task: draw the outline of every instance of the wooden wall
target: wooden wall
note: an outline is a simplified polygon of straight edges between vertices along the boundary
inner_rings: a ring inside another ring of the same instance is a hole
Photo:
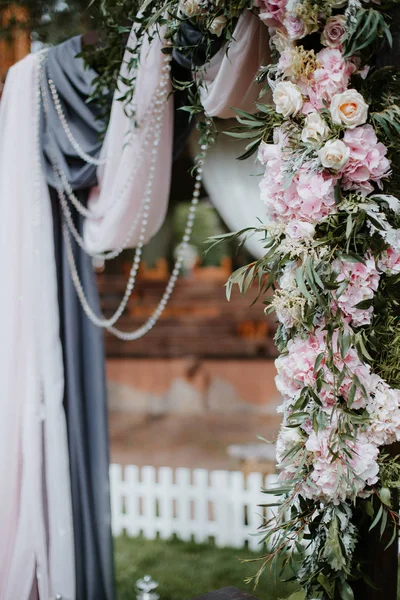
[[[8,32],[0,37],[0,84],[4,81],[7,71],[12,65],[26,56],[30,51],[30,45],[31,43],[29,31],[23,27],[16,27],[12,32]],[[0,9],[0,26],[3,32],[10,22],[17,21],[22,24],[27,22],[27,11],[22,6],[11,6],[4,9]]]
[[[230,359],[237,358],[271,358],[277,356],[273,341],[276,326],[273,318],[264,316],[262,301],[251,304],[258,290],[250,291],[243,299],[239,293],[234,293],[230,303],[226,299],[224,284],[227,278],[215,279],[202,273],[202,277],[190,276],[179,280],[164,313],[158,323],[143,339],[132,342],[123,342],[111,335],[106,335],[106,350],[109,357],[129,357],[174,358],[192,356]],[[129,331],[139,327],[151,316],[161,298],[167,284],[166,279],[152,281],[147,279],[138,282],[134,293],[123,316],[118,323],[119,328]],[[116,309],[124,292],[127,278],[123,275],[103,275],[98,277],[102,309],[105,315],[111,315]]]

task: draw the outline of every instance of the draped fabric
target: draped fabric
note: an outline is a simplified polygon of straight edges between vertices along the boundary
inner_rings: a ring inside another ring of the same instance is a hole
[[[77,36],[60,45],[51,48],[47,51],[44,65],[45,79],[53,81],[71,132],[73,136],[86,153],[95,158],[99,155],[102,146],[101,133],[104,128],[104,123],[99,118],[99,111],[94,103],[86,102],[92,91],[92,82],[97,75],[95,71],[86,67],[82,58],[76,57],[81,51],[81,37]],[[67,173],[69,182],[74,189],[87,189],[96,184],[96,170],[94,166],[81,159],[73,147],[64,130],[57,112],[49,90],[48,91],[48,125],[42,111],[41,141],[43,162],[47,181],[52,187],[56,187],[58,177],[54,174],[52,166],[52,155],[56,155],[58,165]]]
[[[222,122],[220,133],[215,144],[209,150],[203,168],[203,183],[211,202],[218,212],[230,231],[236,231],[249,227],[254,227],[262,220],[265,209],[260,196],[259,182],[263,178],[255,155],[239,162],[236,158],[245,152],[246,142],[229,137],[223,133],[233,126],[232,122]],[[259,258],[265,254],[264,244],[260,240],[262,236],[256,234],[247,238],[245,245],[254,257]],[[191,154],[195,156],[198,151],[198,143],[197,136],[193,136],[190,141]]]
[[[103,332],[92,324],[86,317],[76,294],[71,277],[62,236],[62,213],[56,191],[52,188],[58,184],[50,161],[55,154],[72,188],[82,203],[86,204],[89,188],[96,184],[96,166],[87,163],[79,157],[67,137],[50,95],[48,95],[48,116],[42,115],[41,145],[44,171],[49,185],[52,204],[55,253],[57,269],[60,333],[63,349],[65,387],[64,404],[67,419],[75,548],[76,600],[110,600],[114,597],[113,584],[113,566],[109,482],[109,463],[106,389]],[[87,102],[95,72],[86,68],[82,59],[75,57],[81,49],[81,38],[77,37],[47,51],[44,67],[47,78],[54,82],[69,128],[83,150],[92,157],[98,157],[101,147],[101,131],[104,125],[99,119],[95,104]],[[91,261],[85,252],[74,243],[75,259],[85,292],[91,305],[99,312],[99,299]],[[74,222],[78,231],[82,231],[82,217],[73,208]]]
[[[124,91],[115,94],[112,107],[110,122],[101,156],[106,160],[105,165],[98,168],[99,186],[92,189],[89,199],[89,207],[98,218],[86,220],[84,227],[86,245],[93,252],[103,252],[123,244],[133,220],[139,209],[149,174],[151,149],[143,150],[143,143],[148,128],[152,126],[151,116],[147,112],[160,79],[163,62],[162,48],[164,44],[162,34],[154,37],[151,45],[145,42],[142,48],[136,88],[132,103],[135,107],[139,128],[130,136],[132,125],[128,109],[119,100]],[[212,116],[226,118],[234,116],[232,106],[245,110],[253,110],[260,91],[259,86],[253,82],[260,65],[270,63],[268,36],[267,30],[254,13],[246,10],[239,18],[228,53],[222,47],[204,68],[203,75],[202,101],[206,112]],[[146,235],[148,240],[157,232],[165,218],[169,194],[172,158],[174,121],[173,102],[171,97],[164,107],[160,145],[158,149],[151,205]],[[131,55],[128,49],[121,70],[122,75],[126,75],[126,66]],[[135,246],[139,232],[139,227],[130,238],[130,245]],[[140,166],[134,176],[130,178],[132,171],[139,162]],[[131,39],[136,35],[132,29]],[[123,181],[126,185],[122,191]],[[128,41],[128,47],[133,44]]]
[[[108,497],[104,375],[100,360],[102,336],[87,323],[73,293],[60,240],[60,213],[54,192],[49,195],[47,183],[55,184],[49,162],[49,132],[43,129],[43,168],[39,163],[38,56],[30,56],[11,69],[3,94],[0,112],[0,273],[2,287],[0,335],[0,599],[5,600],[27,600],[37,584],[40,600],[49,600],[58,594],[67,600],[75,600],[75,561],[78,600],[99,600],[112,598],[112,576]],[[107,162],[97,170],[98,186],[92,166],[83,164],[61,133],[56,113],[50,111],[59,161],[83,202],[91,185],[88,203],[93,218],[74,220],[83,233],[90,251],[99,252],[120,247],[140,206],[149,175],[151,150],[142,147],[147,132],[153,125],[150,107],[163,67],[162,34],[142,48],[135,98],[139,128],[134,130],[117,92],[113,101],[110,122],[101,155]],[[224,117],[231,115],[231,105],[246,109],[259,92],[252,79],[262,60],[262,25],[249,11],[240,16],[229,52],[218,52],[207,69],[207,85],[202,96],[208,114]],[[99,147],[93,109],[84,103],[93,73],[84,73],[80,66],[69,66],[76,42],[50,52],[47,75],[56,83],[72,133],[86,152],[97,155]],[[165,103],[147,231],[148,240],[159,229],[166,215],[170,182],[173,144],[173,99]],[[76,252],[78,266],[90,304],[96,309],[97,303],[89,260]],[[64,400],[64,388],[70,446],[68,453]],[[74,507],[75,547],[73,539],[71,489]],[[138,240],[138,232],[129,241],[133,247]],[[122,75],[126,73],[127,55],[122,66]]]
[[[226,48],[222,48],[211,60],[202,73],[203,86],[201,90],[201,99],[205,112],[211,116],[223,118],[230,118],[235,117],[235,107],[253,113],[256,109],[256,103],[259,98],[260,86],[255,83],[255,78],[261,65],[268,65],[271,61],[268,30],[257,16],[249,11],[245,11],[240,17],[233,35],[233,40],[227,53]]]
[[[37,98],[37,57],[29,56],[10,70],[0,106],[0,266],[1,289],[0,304],[2,317],[0,327],[0,599],[5,600],[25,600],[29,597],[37,574],[37,588],[41,599],[47,600],[58,595],[73,600],[75,596],[73,536],[66,424],[63,406],[63,366],[59,330],[56,269],[54,259],[53,228],[50,202],[46,184],[40,168],[37,143],[39,126]]]
[[[123,245],[141,205],[149,177],[151,160],[152,146],[144,147],[144,140],[149,129],[154,126],[150,109],[153,105],[153,98],[160,80],[164,56],[161,51],[164,45],[162,34],[155,36],[151,44],[145,39],[141,52],[135,93],[130,105],[136,106],[137,128],[133,130],[133,122],[129,114],[131,106],[126,106],[118,99],[123,95],[124,89],[118,90],[114,96],[109,125],[100,157],[105,160],[105,164],[98,168],[99,185],[91,190],[88,206],[97,218],[87,219],[84,226],[85,240],[90,252],[103,252]],[[164,107],[160,142],[155,163],[155,176],[151,194],[151,199],[146,236],[148,241],[159,230],[166,216],[169,194],[172,162],[173,140],[173,99],[171,95]],[[121,75],[126,76],[127,65],[130,58],[130,51],[126,50],[121,69]],[[135,247],[139,237],[140,226],[131,234],[129,246]],[[133,28],[127,48],[132,45],[135,33]],[[172,90],[169,82],[168,91]]]

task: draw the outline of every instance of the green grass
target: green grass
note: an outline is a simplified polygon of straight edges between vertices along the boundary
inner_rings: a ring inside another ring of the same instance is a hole
[[[228,586],[234,586],[245,591],[252,592],[252,587],[243,583],[246,578],[256,573],[258,563],[242,563],[239,559],[254,558],[258,556],[246,550],[228,549],[218,549],[212,544],[199,544],[182,542],[175,539],[168,541],[157,540],[151,541],[140,538],[130,538],[123,536],[115,540],[116,560],[117,600],[136,600],[135,582],[146,574],[150,575],[160,584],[159,588],[160,600],[189,600],[199,595]],[[291,585],[280,583],[268,569],[264,574],[255,593],[260,600],[277,600],[281,598],[287,598],[294,589]]]

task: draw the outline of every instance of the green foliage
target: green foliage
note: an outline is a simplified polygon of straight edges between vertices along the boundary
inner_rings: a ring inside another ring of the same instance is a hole
[[[98,12],[90,0],[68,0],[64,2],[57,0],[3,0],[0,7],[5,8],[10,5],[16,6],[20,6],[28,10],[28,21],[20,21],[13,19],[9,22],[7,27],[1,30],[0,34],[7,37],[15,26],[25,28],[32,33],[33,39],[43,43],[52,45],[64,41],[74,35],[81,34],[90,29],[94,29],[97,24]]]
[[[223,228],[218,214],[214,208],[207,203],[202,202],[198,206],[191,239],[190,244],[195,247],[204,266],[219,266],[223,258],[232,256],[232,248],[228,243],[220,244],[208,253],[204,255],[204,239],[215,235],[222,234]],[[190,207],[190,203],[179,203],[176,207],[172,216],[175,241],[177,245],[182,239],[186,225],[186,221]]]
[[[274,128],[282,124],[283,120],[281,115],[278,114],[272,106],[266,104],[259,103],[255,104],[259,112],[255,114],[248,113],[239,109],[235,109],[237,116],[237,120],[240,125],[229,131],[223,132],[227,135],[234,138],[250,140],[246,147],[246,151],[239,158],[239,160],[244,160],[248,158],[256,152],[261,142],[271,142]]]
[[[345,57],[350,57],[366,49],[370,49],[371,46],[375,46],[385,40],[386,40],[391,47],[392,43],[392,37],[387,20],[387,15],[372,8],[360,8],[356,14],[354,19],[350,25],[349,33],[345,41],[344,50]]]

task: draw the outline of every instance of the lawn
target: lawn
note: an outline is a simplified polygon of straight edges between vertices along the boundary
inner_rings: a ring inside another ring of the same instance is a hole
[[[149,574],[160,584],[159,588],[160,600],[187,600],[207,592],[229,586],[234,586],[242,590],[253,591],[244,581],[247,577],[254,575],[257,570],[257,563],[242,563],[239,559],[253,558],[258,556],[246,550],[228,549],[218,549],[212,544],[197,544],[190,542],[182,542],[175,539],[168,541],[157,540],[151,541],[140,538],[130,538],[123,536],[116,539],[116,569],[118,600],[136,600],[135,582],[145,574]],[[278,582],[268,569],[263,576],[255,594],[261,600],[275,600],[288,597],[293,590],[293,586]]]

